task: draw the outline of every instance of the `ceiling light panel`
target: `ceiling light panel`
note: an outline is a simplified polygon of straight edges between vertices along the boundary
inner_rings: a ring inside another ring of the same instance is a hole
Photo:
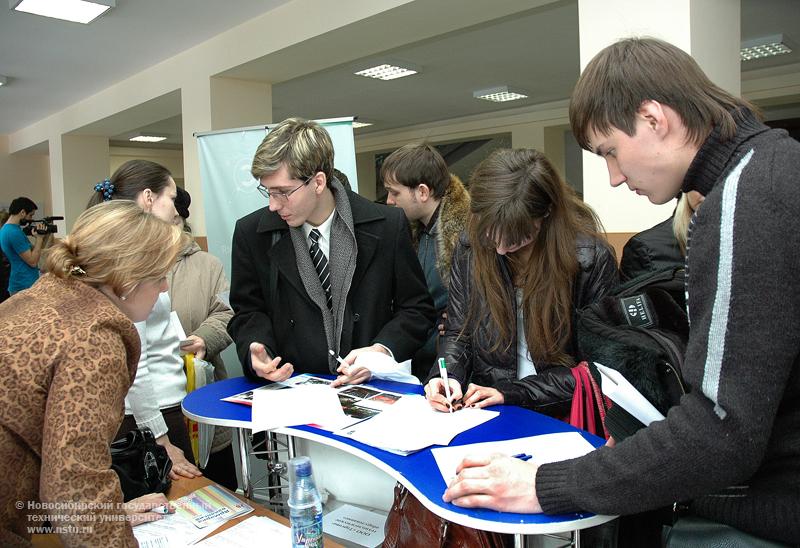
[[[791,53],[792,49],[783,42],[783,36],[779,34],[746,41],[742,43],[740,54],[741,61],[746,61]]]
[[[168,138],[164,136],[148,135],[138,135],[140,136],[133,137],[128,140],[136,142],[142,142],[153,143],[163,141]]]
[[[505,102],[523,99],[527,98],[529,96],[519,90],[513,90],[506,86],[499,87],[476,91],[473,92],[473,97],[479,99],[495,102]]]
[[[357,75],[386,81],[413,75],[418,73],[418,71],[413,69],[389,64],[382,64],[362,70],[354,73]]]
[[[0,87],[7,85],[8,81],[8,79],[6,76],[0,75]]]
[[[88,24],[106,11],[115,6],[115,0],[96,0],[92,1],[82,0],[9,0],[9,5],[11,9],[32,14],[84,24]]]
[[[355,130],[356,129],[373,125],[373,123],[372,122],[358,121],[354,121],[352,122],[352,126]]]

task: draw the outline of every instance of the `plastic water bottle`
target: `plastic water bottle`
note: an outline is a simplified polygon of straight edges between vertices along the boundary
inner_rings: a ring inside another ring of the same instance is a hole
[[[311,462],[308,457],[303,456],[294,458],[289,461],[290,485],[290,494],[289,501],[292,548],[321,548],[323,544],[322,501],[313,477]]]

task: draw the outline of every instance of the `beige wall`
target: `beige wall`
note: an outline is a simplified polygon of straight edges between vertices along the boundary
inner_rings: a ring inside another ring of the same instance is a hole
[[[183,181],[184,177],[183,158],[183,152],[179,149],[174,150],[156,149],[137,147],[109,147],[109,176],[120,166],[127,161],[134,159],[142,159],[152,161],[162,165],[170,171],[174,179]]]
[[[6,208],[14,198],[22,196],[28,197],[34,201],[39,208],[37,215],[53,215],[49,186],[49,170],[48,156],[45,152],[39,153],[22,153],[8,154],[8,135],[0,135],[0,208]],[[55,213],[60,215],[61,211]]]

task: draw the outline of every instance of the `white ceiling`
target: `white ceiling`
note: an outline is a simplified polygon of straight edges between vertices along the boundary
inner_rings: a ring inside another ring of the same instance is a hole
[[[297,56],[306,56],[326,44],[326,35],[225,72],[221,75],[261,81],[273,77],[273,119],[277,121],[292,115],[316,118],[356,115],[376,125],[357,131],[365,133],[558,100],[567,98],[578,74],[577,0],[562,0],[546,6],[426,40],[354,59],[308,74],[286,74],[286,81],[274,83],[275,72],[266,68]],[[117,0],[117,8],[88,26],[65,23],[7,10],[0,4],[0,73],[12,77],[11,85],[0,91],[0,134],[15,131],[64,108],[108,86],[280,4],[286,0],[237,0],[220,9],[220,0]],[[782,32],[795,52],[768,60],[752,61],[742,66],[743,71],[800,63],[800,2],[796,0],[742,0],[742,40]],[[121,140],[143,129],[172,136],[166,143],[180,144],[180,98],[178,92],[119,114],[113,122],[102,121],[80,130]],[[419,74],[387,83],[352,75],[355,67],[386,58],[411,62],[422,68]],[[472,99],[472,91],[504,84],[530,91],[528,100],[499,104]],[[381,51],[380,42],[364,44],[361,51]]]
[[[0,134],[10,133],[32,124],[130,76],[211,38],[220,33],[287,2],[289,0],[238,0],[227,2],[219,0],[117,0],[116,7],[87,26],[10,10],[6,0],[0,0],[0,74],[10,77],[9,85],[0,89]]]

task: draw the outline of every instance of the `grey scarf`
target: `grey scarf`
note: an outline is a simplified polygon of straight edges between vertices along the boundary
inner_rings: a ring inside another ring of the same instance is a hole
[[[331,275],[332,310],[327,309],[325,294],[309,253],[309,246],[301,227],[292,227],[290,232],[297,260],[298,271],[303,284],[309,296],[321,311],[328,347],[339,353],[339,349],[346,302],[356,265],[357,251],[353,219],[350,204],[343,186],[337,179],[332,178],[331,185],[335,201],[335,210],[331,228],[329,257],[328,258]],[[338,364],[332,356],[328,355],[330,373],[335,373]]]

